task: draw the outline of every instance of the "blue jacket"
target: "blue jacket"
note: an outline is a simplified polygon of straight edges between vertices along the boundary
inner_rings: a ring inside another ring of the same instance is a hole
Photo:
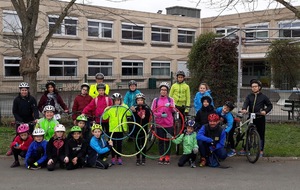
[[[232,113],[230,112],[226,113],[228,114],[223,114],[222,112],[222,108],[224,107],[220,107],[216,109],[216,113],[221,117],[225,119],[223,120],[226,120],[227,126],[225,130],[226,133],[229,133],[233,126],[234,119]]]
[[[205,130],[206,126],[205,128],[206,125],[203,125],[200,130],[199,130],[197,135],[196,138],[198,140],[203,141],[207,143],[211,143],[215,141],[210,137],[209,138],[209,134],[206,134],[206,128]],[[225,130],[222,130],[222,132],[219,138],[219,139],[216,144],[215,150],[217,149],[224,148],[226,139],[226,135]],[[217,125],[216,127],[218,127]]]
[[[141,93],[140,91],[136,89],[135,91],[130,91],[132,90],[127,91],[124,97],[124,102],[123,100],[124,104],[125,104],[130,108],[131,106],[136,105],[136,97],[135,99],[136,94]]]
[[[25,158],[25,162],[26,168],[28,167],[28,163],[27,162],[30,157],[36,157],[38,156],[37,149],[40,147],[42,147],[44,151],[44,152],[43,156],[36,162],[40,165],[43,164],[47,159],[46,149],[47,145],[48,142],[45,140],[41,141],[43,142],[39,142],[33,141],[30,145],[26,154]]]
[[[207,96],[211,97],[212,100],[211,104],[214,108],[213,97],[212,99],[211,94],[210,90],[209,90],[204,93],[203,94],[199,92],[197,92],[194,99],[194,103],[195,113],[196,113],[201,109],[202,105],[201,99],[203,96]]]
[[[104,135],[101,135],[99,139],[98,139],[94,136],[91,138],[90,143],[90,147],[99,154],[103,154],[110,151],[110,149],[107,145],[107,143],[105,139],[104,140]]]

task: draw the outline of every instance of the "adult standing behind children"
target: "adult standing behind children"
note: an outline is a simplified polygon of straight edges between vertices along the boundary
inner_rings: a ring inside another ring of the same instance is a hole
[[[61,109],[62,108],[66,114],[69,111],[67,106],[59,94],[57,88],[56,90],[56,85],[54,81],[48,81],[45,86],[46,88],[46,89],[43,95],[42,95],[38,104],[38,108],[41,113],[46,105],[51,105],[55,107],[55,113],[58,113]]]
[[[97,97],[99,93],[97,89],[97,85],[100,84],[102,84],[104,80],[104,74],[102,73],[98,73],[95,75],[96,83],[91,85],[89,90],[89,94],[92,98],[96,98]],[[108,97],[109,94],[109,90],[110,91],[109,85],[105,84],[105,93]]]
[[[248,113],[246,112],[253,113],[260,113],[260,115],[257,115],[255,119],[253,121],[257,128],[257,130],[260,136],[261,142],[261,147],[260,156],[262,157],[264,152],[265,132],[266,121],[265,116],[268,113],[272,110],[273,106],[268,97],[261,92],[262,87],[262,83],[259,80],[253,79],[250,82],[250,84],[252,92],[247,96],[242,108],[241,112],[244,113]],[[242,151],[240,153],[242,154],[246,151]]]
[[[89,85],[87,83],[83,83],[81,86],[81,93],[75,97],[72,109],[73,114],[72,117],[74,125],[77,125],[76,119],[82,112],[85,107],[91,102],[93,98],[88,94],[89,90]],[[88,127],[90,127],[89,124]],[[92,115],[91,113],[90,115]]]
[[[174,99],[176,108],[184,115],[186,115],[189,113],[190,99],[190,89],[189,85],[185,83],[185,75],[184,71],[179,71],[176,73],[177,81],[177,82],[172,85],[171,88],[169,95],[170,97]]]
[[[173,116],[174,108],[174,102],[173,98],[169,97],[168,93],[170,89],[169,83],[165,82],[162,82],[159,86],[160,91],[160,95],[159,97],[154,99],[152,103],[151,109],[153,112],[157,129],[157,135],[162,138],[167,138],[167,134],[169,134],[173,135],[173,128],[174,120]],[[166,141],[160,139],[158,144],[160,157],[158,163],[159,164],[169,164],[170,162],[170,150],[166,151],[168,149],[170,141]],[[165,156],[161,156],[164,155],[165,153]]]
[[[212,100],[211,105],[214,106],[213,99],[211,96],[211,92],[208,85],[205,83],[201,83],[199,86],[199,90],[196,94],[194,99],[194,103],[195,113],[196,113],[200,110],[202,106],[201,99],[204,96],[210,96]]]

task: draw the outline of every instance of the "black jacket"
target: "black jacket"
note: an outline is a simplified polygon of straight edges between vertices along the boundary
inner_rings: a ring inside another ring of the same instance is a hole
[[[71,159],[76,158],[74,157],[81,158],[79,157],[85,158],[85,157],[87,153],[88,144],[87,143],[83,138],[79,138],[78,140],[72,139],[74,138],[71,138],[67,141],[66,156],[68,156],[70,160]]]
[[[46,152],[47,152],[48,159],[51,159],[61,157],[65,157],[66,155],[66,142],[67,142],[66,138],[62,139],[58,139],[53,137],[52,136],[47,144]]]
[[[39,119],[39,114],[37,106],[37,103],[35,98],[29,94],[25,97],[22,97],[20,94],[14,99],[13,104],[13,108],[12,110],[15,120],[21,122],[27,123],[36,120],[34,119]]]
[[[273,106],[268,97],[260,92],[256,94],[252,93],[251,93],[247,96],[242,108],[243,109],[247,110],[248,107],[248,113],[258,113],[261,111],[266,111],[266,113],[270,112],[272,110]]]
[[[208,124],[208,115],[214,113],[216,113],[213,106],[211,105],[210,105],[206,107],[202,106],[200,110],[197,113],[195,119],[197,129],[196,130],[201,128],[204,124]]]

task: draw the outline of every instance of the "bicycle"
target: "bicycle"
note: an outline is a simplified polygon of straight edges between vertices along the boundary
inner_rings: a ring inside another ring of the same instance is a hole
[[[258,161],[260,154],[261,143],[259,134],[256,127],[253,122],[253,121],[256,117],[257,116],[261,114],[257,113],[252,113],[250,114],[250,118],[243,122],[240,120],[245,120],[245,114],[238,113],[236,119],[235,117],[236,126],[234,136],[235,141],[236,141],[234,145],[235,149],[239,144],[241,140],[242,142],[242,147],[246,152],[246,156],[249,162],[254,164],[254,163]],[[246,130],[242,128],[246,127],[247,127]]]

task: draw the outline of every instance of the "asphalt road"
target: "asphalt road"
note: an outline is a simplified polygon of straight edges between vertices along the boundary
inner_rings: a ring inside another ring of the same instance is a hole
[[[227,159],[222,165],[231,167],[227,169],[204,167],[191,168],[187,166],[182,168],[177,167],[177,161],[179,157],[175,156],[171,158],[171,165],[158,165],[155,160],[147,160],[146,166],[135,166],[135,158],[124,158],[124,165],[120,166],[113,166],[107,170],[103,170],[92,168],[86,168],[69,171],[58,169],[52,172],[47,171],[46,169],[36,170],[28,170],[24,167],[12,168],[8,167],[13,163],[13,157],[0,157],[0,190],[6,190],[10,189],[19,190],[51,190],[55,189],[60,190],[79,190],[110,189],[114,190],[121,189],[127,190],[128,189],[161,189],[165,190],[170,189],[186,190],[193,189],[215,189],[220,190],[225,189],[236,190],[234,189],[253,190],[259,189],[268,190],[287,190],[300,189],[300,161],[280,158],[269,160],[265,158],[259,160],[256,164],[251,164],[247,162],[245,157],[235,157]]]

